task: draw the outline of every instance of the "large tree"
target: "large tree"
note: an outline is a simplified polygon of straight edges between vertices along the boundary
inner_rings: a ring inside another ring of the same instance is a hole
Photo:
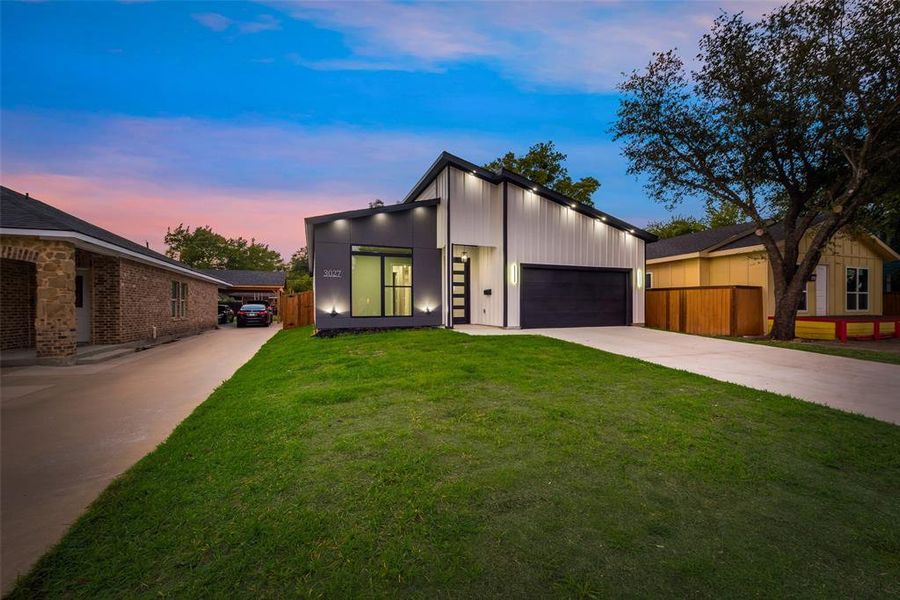
[[[600,187],[600,182],[592,177],[587,177],[574,181],[568,174],[567,168],[563,164],[568,155],[556,150],[553,140],[532,145],[526,154],[519,156],[511,151],[484,165],[488,169],[496,171],[502,168],[515,172],[557,192],[567,196],[581,203],[593,206],[592,196]]]
[[[164,239],[167,246],[166,255],[195,268],[206,269],[227,269],[273,271],[283,270],[284,264],[281,255],[276,251],[271,249],[265,244],[240,237],[228,238],[213,231],[209,226],[197,227],[193,229],[180,223],[177,227],[168,229]]]
[[[772,338],[794,338],[794,321],[803,290],[830,239],[840,230],[854,226],[876,213],[890,190],[897,190],[900,174],[900,2],[896,0],[813,0],[792,2],[753,22],[738,14],[723,13],[701,39],[697,70],[686,74],[682,60],[672,51],[656,54],[646,70],[632,73],[621,86],[623,97],[615,127],[616,138],[623,141],[631,172],[646,175],[651,196],[671,206],[688,196],[704,198],[713,205],[734,206],[753,221],[774,275],[775,315]],[[806,235],[811,242],[803,253],[800,241]],[[775,235],[774,224],[783,227],[783,236]]]

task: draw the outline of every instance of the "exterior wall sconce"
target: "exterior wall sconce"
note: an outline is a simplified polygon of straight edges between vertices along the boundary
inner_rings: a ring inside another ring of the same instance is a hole
[[[509,266],[509,282],[511,286],[516,286],[518,282],[518,267],[517,263],[511,263]]]
[[[643,273],[641,269],[637,269],[636,281],[636,285],[638,289],[642,289],[643,287],[644,280],[643,279]]]
[[[338,315],[338,313],[335,306],[333,306],[329,314],[330,314],[331,317],[334,317]]]
[[[469,258],[468,252],[467,251],[463,251],[461,257],[461,258],[463,262],[467,262]]]
[[[431,308],[430,306],[426,306],[425,308],[425,312],[426,314],[430,314],[431,312]]]

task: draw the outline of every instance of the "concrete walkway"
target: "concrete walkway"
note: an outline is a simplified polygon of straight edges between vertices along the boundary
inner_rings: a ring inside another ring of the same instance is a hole
[[[25,367],[0,370],[0,512],[0,536],[2,540],[0,583],[3,595],[9,591],[17,576],[27,571],[41,555],[53,545],[111,481],[154,448],[224,380],[249,359],[280,327],[235,329],[233,325],[100,364],[69,367]]]
[[[474,335],[536,334],[563,340],[757,389],[774,392],[864,415],[900,425],[900,366],[789,349],[634,327],[614,327],[506,330],[481,326],[458,326],[456,330]]]

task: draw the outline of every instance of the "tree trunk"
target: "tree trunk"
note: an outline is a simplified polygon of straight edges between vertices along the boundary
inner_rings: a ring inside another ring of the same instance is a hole
[[[809,275],[796,270],[793,274],[789,282],[780,281],[775,277],[775,306],[773,327],[770,333],[771,340],[789,341],[795,338],[795,322],[796,316]]]

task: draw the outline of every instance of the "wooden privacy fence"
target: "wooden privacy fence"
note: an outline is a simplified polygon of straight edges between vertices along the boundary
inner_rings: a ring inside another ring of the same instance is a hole
[[[895,291],[893,292],[885,292],[883,296],[883,309],[882,314],[886,316],[896,316],[900,315],[900,291]]]
[[[279,311],[283,327],[285,329],[313,324],[315,319],[314,298],[312,290],[293,294],[281,294],[279,300]]]
[[[703,287],[689,287],[650,289],[646,291],[645,325],[651,327],[690,334],[735,336],[748,335],[760,335],[764,334],[762,288],[750,286],[707,286]]]

